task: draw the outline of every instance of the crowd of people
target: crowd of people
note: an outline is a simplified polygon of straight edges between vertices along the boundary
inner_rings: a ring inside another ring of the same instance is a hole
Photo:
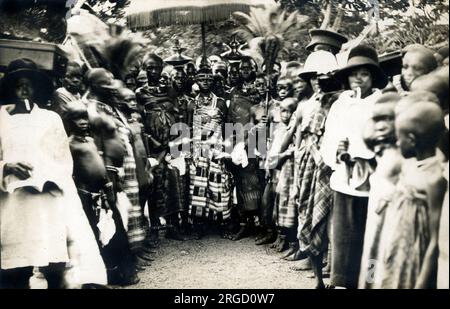
[[[45,276],[49,288],[97,288],[109,285],[132,285],[139,282],[138,273],[150,266],[162,235],[175,240],[200,239],[211,232],[233,241],[254,236],[256,245],[266,245],[288,261],[301,261],[297,270],[313,270],[317,288],[448,288],[448,94],[449,90],[448,47],[435,52],[419,44],[404,47],[399,75],[389,76],[384,72],[375,48],[361,44],[351,49],[345,66],[339,65],[336,56],[347,39],[331,30],[312,30],[306,63],[290,62],[281,70],[275,67],[270,73],[249,56],[200,58],[199,62],[170,67],[156,53],[148,52],[137,70],[132,70],[122,81],[105,68],[89,68],[75,61],[69,62],[62,86],[54,91],[52,80],[29,59],[18,59],[10,63],[1,81],[0,132],[0,191],[1,257],[0,284],[2,288],[28,288],[33,276]],[[322,278],[331,276],[329,286]]]

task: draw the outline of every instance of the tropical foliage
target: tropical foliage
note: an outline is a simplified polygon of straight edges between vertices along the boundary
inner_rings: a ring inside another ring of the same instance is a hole
[[[234,18],[240,23],[240,26],[234,33],[238,35],[249,42],[250,49],[255,57],[259,56],[261,64],[263,63],[268,67],[272,67],[278,57],[279,53],[283,53],[285,56],[289,54],[289,50],[293,48],[291,42],[288,38],[301,33],[305,34],[307,30],[305,26],[309,18],[296,12],[289,13],[277,6],[266,8],[252,8],[249,15],[241,12],[237,12],[233,14]]]

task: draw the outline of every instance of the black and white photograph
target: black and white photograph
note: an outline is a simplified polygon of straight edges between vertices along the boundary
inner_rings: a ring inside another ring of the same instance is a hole
[[[278,290],[449,289],[449,0],[0,0],[0,289],[80,289],[173,291],[167,303],[206,306],[213,304],[273,304],[281,299]]]

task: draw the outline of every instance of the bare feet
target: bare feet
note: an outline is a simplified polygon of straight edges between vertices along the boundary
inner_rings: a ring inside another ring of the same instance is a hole
[[[296,264],[289,268],[295,271],[305,271],[312,270],[312,267],[310,262],[309,259],[304,259],[299,262],[295,263]]]

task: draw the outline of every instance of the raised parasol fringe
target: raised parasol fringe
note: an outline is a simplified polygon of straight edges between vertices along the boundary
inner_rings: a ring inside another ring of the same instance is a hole
[[[207,7],[195,7],[191,6],[162,9],[149,12],[136,13],[128,15],[127,18],[128,26],[132,29],[143,29],[155,27],[159,27],[173,25],[188,25],[204,23],[212,23],[229,19],[232,13],[238,11],[246,13],[250,12],[250,6],[245,4],[226,4]]]

